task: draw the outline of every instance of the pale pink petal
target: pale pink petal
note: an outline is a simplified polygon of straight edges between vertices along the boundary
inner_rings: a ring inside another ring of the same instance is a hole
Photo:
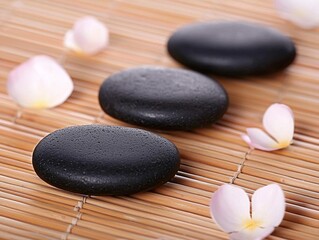
[[[275,0],[275,5],[278,12],[281,17],[293,23],[302,28],[309,29],[319,26],[319,1],[317,0]]]
[[[280,147],[276,141],[274,140],[267,134],[262,130],[257,128],[248,128],[247,131],[248,138],[250,139],[250,146],[255,148],[258,149],[266,151],[271,151],[279,149]]]
[[[211,215],[217,225],[224,231],[228,233],[241,230],[243,227],[243,221],[246,219],[250,219],[250,203],[248,195],[246,194],[244,190],[238,187],[229,184],[225,184],[218,189],[213,195],[210,207],[211,211]]]
[[[277,104],[272,104],[266,111],[263,118],[263,123],[264,127],[269,134],[277,140],[277,141],[281,146],[282,147],[286,147],[290,145],[292,141],[294,132],[294,118],[292,110],[287,106],[287,105],[275,103]]]
[[[9,94],[17,103],[23,107],[32,108],[49,108],[54,107],[64,102],[69,97],[73,90],[73,83],[67,72],[52,58],[44,55],[40,55],[31,58],[25,62],[21,64],[11,71],[8,77],[7,88]]]
[[[109,34],[108,30],[105,25],[94,17],[90,16],[86,16],[76,21],[73,27],[73,29],[67,32],[64,39],[64,43],[65,47],[78,52],[89,55],[93,55],[103,50],[107,47],[109,40]]]
[[[253,230],[245,229],[242,230],[238,232],[231,233],[230,235],[230,239],[233,240],[261,240],[263,239],[272,233],[274,229],[273,227],[268,227],[270,228],[257,228]]]
[[[64,46],[69,49],[76,52],[81,53],[82,51],[77,45],[75,42],[74,38],[74,34],[73,30],[70,30],[66,32],[64,39]]]
[[[254,148],[252,145],[251,140],[248,135],[244,134],[241,135],[241,136],[244,141],[252,148]]]
[[[285,213],[285,197],[283,192],[281,188],[278,184],[270,184],[255,191],[252,197],[252,219],[256,221],[261,221],[261,226],[266,228],[271,227],[275,227],[279,225],[282,221]]]

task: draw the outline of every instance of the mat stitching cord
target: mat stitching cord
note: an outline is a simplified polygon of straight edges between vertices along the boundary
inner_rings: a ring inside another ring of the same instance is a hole
[[[245,161],[246,161],[248,156],[252,151],[252,149],[249,149],[245,154],[241,163],[238,165],[238,169],[237,170],[234,174],[230,181],[230,184],[234,184],[234,182],[238,177],[242,171],[242,170],[244,166]]]
[[[23,108],[21,107],[19,107],[17,111],[15,116],[13,117],[12,122],[14,125],[16,123],[18,119],[22,117],[23,112]]]
[[[68,237],[72,230],[77,224],[79,220],[80,220],[82,216],[81,209],[83,209],[84,204],[86,203],[87,199],[90,196],[83,196],[81,200],[78,201],[73,210],[77,212],[77,215],[73,218],[71,222],[68,226],[66,232],[62,235],[61,240],[67,240]]]

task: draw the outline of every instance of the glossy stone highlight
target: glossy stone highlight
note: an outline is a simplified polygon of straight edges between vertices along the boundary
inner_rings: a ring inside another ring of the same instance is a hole
[[[172,34],[167,44],[167,48],[170,55],[176,60],[182,64],[190,68],[198,71],[227,76],[237,77],[255,75],[263,75],[273,73],[282,70],[291,64],[295,58],[296,54],[295,45],[291,39],[275,29],[258,24],[246,22],[234,21],[220,21],[216,22],[196,23],[182,27]]]
[[[106,113],[118,119],[129,123],[151,128],[155,128],[167,130],[186,130],[207,125],[215,122],[223,116],[228,106],[228,97],[226,92],[220,84],[212,79],[193,71],[177,69],[157,67],[140,67],[122,71],[111,76],[101,85],[99,95],[99,101],[102,108]]]
[[[41,140],[36,147],[33,154],[33,166],[35,171],[40,178],[46,182],[56,187],[72,192],[90,195],[127,195],[148,190],[161,185],[170,180],[177,173],[180,163],[179,154],[174,144],[162,137],[147,131],[132,128],[96,125],[87,125],[69,127],[53,132]]]

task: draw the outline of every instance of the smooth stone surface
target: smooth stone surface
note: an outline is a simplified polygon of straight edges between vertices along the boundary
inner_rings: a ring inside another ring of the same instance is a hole
[[[36,147],[33,154],[33,166],[35,171],[42,180],[56,187],[72,192],[91,195],[127,195],[148,190],[163,184],[171,179],[177,173],[180,163],[179,154],[174,144],[164,138],[147,131],[131,128],[96,125],[87,125],[83,126],[74,126],[55,131],[41,140]]]
[[[127,70],[117,73],[109,77],[101,86],[99,94],[99,101],[102,108],[106,113],[116,118],[129,123],[151,128],[157,128],[165,130],[186,130],[207,125],[216,121],[222,117],[228,106],[228,99],[227,94],[222,86],[217,82],[201,74],[192,71],[186,70],[156,67],[141,67]]]
[[[254,75],[261,75],[273,73],[283,69],[292,63],[296,55],[296,51],[295,46],[291,39],[275,29],[253,23],[233,21],[217,22],[197,23],[185,26],[177,30],[170,38],[167,44],[169,54],[176,60],[182,64],[196,70],[220,75],[236,77]]]

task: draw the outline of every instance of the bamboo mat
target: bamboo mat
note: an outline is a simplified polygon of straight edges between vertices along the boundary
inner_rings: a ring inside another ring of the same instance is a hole
[[[278,18],[271,1],[239,0],[100,0],[53,0],[0,0],[0,199],[0,239],[159,239],[163,240],[184,239],[227,239],[227,235],[219,230],[210,217],[208,204],[212,193],[223,183],[231,182],[242,187],[250,193],[261,186],[274,182],[279,183],[286,193],[287,211],[283,222],[268,239],[278,240],[282,239],[319,240],[319,31],[303,31]],[[298,47],[298,56],[294,64],[285,72],[263,78],[241,79],[234,80],[216,77],[225,86],[230,96],[230,107],[224,118],[215,125],[189,132],[164,132],[160,133],[175,143],[181,152],[182,162],[180,170],[172,181],[157,189],[129,197],[106,197],[82,196],[58,190],[41,181],[33,171],[31,163],[32,150],[38,141],[49,132],[71,125],[97,123],[113,125],[127,125],[102,113],[97,100],[99,85],[109,75],[125,68],[143,65],[155,65],[181,67],[167,56],[165,44],[169,35],[179,26],[196,21],[214,20],[215,19],[228,19],[249,20],[273,26],[292,36]],[[37,54],[48,54],[61,62],[74,80],[75,90],[66,103],[53,109],[39,111],[20,109],[6,94],[6,81],[9,71],[18,64]],[[262,114],[272,102],[281,102],[287,104],[294,110],[296,118],[296,128],[294,144],[287,149],[274,152],[251,151],[239,136],[248,127],[261,127]],[[85,15],[94,15],[109,26],[111,37],[110,47],[100,55],[89,58],[82,58],[66,52],[62,45],[63,36],[76,19]]]

